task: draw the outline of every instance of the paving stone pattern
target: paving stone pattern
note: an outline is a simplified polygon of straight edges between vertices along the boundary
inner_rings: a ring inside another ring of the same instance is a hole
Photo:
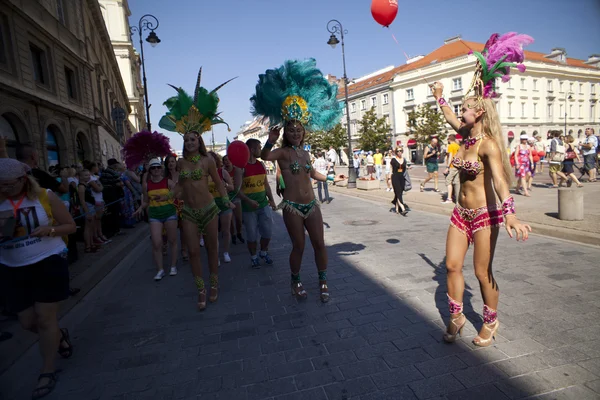
[[[499,313],[501,327],[494,345],[481,350],[470,343],[481,324],[482,301],[471,264],[471,249],[467,258],[465,308],[469,321],[463,338],[451,346],[440,341],[448,315],[445,296],[444,252],[448,218],[414,211],[405,218],[392,214],[380,204],[339,195],[331,204],[323,206],[329,257],[328,279],[333,301],[325,305],[319,303],[317,274],[308,242],[301,274],[310,298],[302,303],[290,297],[288,259],[291,246],[279,213],[275,218],[275,233],[271,251],[276,264],[252,271],[244,245],[232,246],[233,263],[222,265],[220,300],[201,314],[195,310],[195,288],[187,265],[180,265],[180,275],[155,283],[149,243],[142,242],[139,260],[114,272],[122,275],[110,287],[98,286],[90,311],[77,326],[70,326],[76,350],[72,360],[60,361],[60,381],[50,399],[238,399],[242,400],[345,399],[516,399],[531,396],[538,399],[600,399],[600,288],[599,249],[537,236],[519,245],[502,233],[495,259],[495,273],[501,289]],[[5,399],[29,399],[40,363],[35,347],[0,378],[0,387]],[[76,307],[71,313],[84,312]]]

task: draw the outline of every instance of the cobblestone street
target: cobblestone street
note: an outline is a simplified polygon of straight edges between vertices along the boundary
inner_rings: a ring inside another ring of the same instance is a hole
[[[481,350],[470,344],[481,324],[482,301],[471,263],[472,250],[467,256],[465,306],[469,321],[462,339],[451,346],[440,341],[448,314],[446,300],[444,256],[448,217],[413,211],[406,218],[389,213],[386,205],[333,193],[336,198],[323,208],[329,259],[328,281],[333,299],[325,306],[318,301],[317,273],[308,243],[301,275],[310,298],[300,303],[290,296],[288,257],[291,246],[279,212],[275,217],[275,236],[270,249],[276,265],[251,270],[245,245],[232,246],[232,264],[222,264],[220,300],[201,313],[195,310],[196,292],[188,264],[181,264],[179,275],[155,283],[149,240],[145,239],[61,321],[70,330],[75,348],[73,359],[60,361],[60,381],[48,399],[233,399],[237,400],[406,399],[516,399],[534,395],[536,399],[600,399],[600,268],[600,249],[535,235],[527,243],[517,243],[502,232],[495,258],[495,273],[501,290],[499,311],[500,331],[493,346]],[[0,378],[2,399],[29,399],[36,382],[40,361],[36,345]]]

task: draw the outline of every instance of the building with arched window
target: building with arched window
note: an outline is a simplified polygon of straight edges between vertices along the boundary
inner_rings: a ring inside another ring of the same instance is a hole
[[[54,1],[31,0],[24,8],[19,0],[0,1],[0,135],[8,137],[8,154],[15,158],[18,144],[32,144],[38,152],[40,167],[45,169],[54,165],[69,165],[80,163],[85,159],[102,160],[100,140],[109,140],[112,145],[119,148],[129,135],[130,129],[124,129],[125,135],[118,134],[111,113],[114,106],[122,107],[128,115],[130,107],[126,90],[104,21],[99,3],[94,1],[60,0],[60,6]]]

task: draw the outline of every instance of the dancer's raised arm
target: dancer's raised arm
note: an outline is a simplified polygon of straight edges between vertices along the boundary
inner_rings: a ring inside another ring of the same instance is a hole
[[[270,130],[268,139],[263,148],[261,152],[261,159],[264,161],[272,161],[274,162],[280,159],[283,154],[283,149],[278,149],[272,150],[272,148],[276,143],[279,138],[280,134],[280,127],[275,127]]]
[[[460,121],[454,113],[450,106],[442,96],[443,94],[443,85],[439,82],[435,82],[431,87],[433,95],[436,101],[443,113],[444,117],[449,125],[457,132],[458,132],[461,125]]]

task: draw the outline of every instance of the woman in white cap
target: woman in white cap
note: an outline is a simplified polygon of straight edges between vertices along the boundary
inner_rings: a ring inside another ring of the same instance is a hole
[[[157,269],[157,273],[154,278],[157,281],[161,280],[165,275],[163,263],[162,242],[163,227],[166,230],[167,238],[171,252],[171,262],[170,275],[173,276],[177,274],[177,269],[176,267],[178,255],[177,244],[177,233],[178,217],[173,198],[170,194],[175,187],[175,183],[163,175],[164,170],[160,158],[156,158],[149,161],[149,175],[147,181],[143,183],[143,203],[138,209],[135,214],[140,214],[144,209],[148,208],[148,214],[151,232],[152,246],[152,250]]]
[[[69,276],[66,245],[62,238],[77,231],[75,222],[62,201],[50,190],[42,189],[31,175],[27,175],[30,169],[26,164],[10,158],[0,158],[0,291],[5,297],[9,310],[16,313],[22,327],[38,336],[40,350],[43,362],[37,386],[32,395],[33,400],[48,395],[55,387],[57,380],[55,362],[57,351],[64,358],[69,358],[72,354],[73,350],[67,329],[59,329],[57,313],[60,301],[69,297]]]
[[[515,175],[518,180],[517,187],[518,191],[528,197],[530,197],[527,184],[527,180],[531,173],[531,167],[533,163],[532,153],[528,144],[528,136],[525,134],[520,134],[520,142],[515,149]]]

